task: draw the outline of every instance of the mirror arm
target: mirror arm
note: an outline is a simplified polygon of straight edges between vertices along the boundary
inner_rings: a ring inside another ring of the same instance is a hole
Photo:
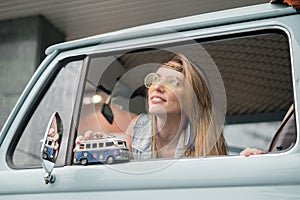
[[[46,184],[51,183],[51,184],[55,182],[56,179],[55,176],[50,173],[46,172],[44,176],[45,185]]]

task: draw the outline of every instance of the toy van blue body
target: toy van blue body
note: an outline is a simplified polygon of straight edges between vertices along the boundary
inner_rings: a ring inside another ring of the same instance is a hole
[[[42,155],[44,159],[53,160],[54,156],[55,156],[54,143],[50,137],[47,137],[45,143],[43,151],[43,155]]]
[[[100,150],[96,150],[86,151],[76,152],[75,159],[76,161],[80,161],[84,159],[87,159],[87,163],[92,163],[105,162],[107,161],[109,157],[113,157],[114,160],[120,160],[129,161],[130,157],[130,156],[128,149],[120,148],[116,148],[112,149],[108,149],[104,150],[105,149]],[[123,157],[122,153],[123,151],[129,153],[126,153]]]

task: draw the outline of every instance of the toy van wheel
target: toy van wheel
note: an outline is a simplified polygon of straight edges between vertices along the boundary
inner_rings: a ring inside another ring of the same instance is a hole
[[[107,164],[111,164],[114,163],[114,157],[113,156],[109,156],[106,161]]]
[[[83,159],[79,162],[83,165],[86,165],[88,163],[87,159]]]
[[[45,153],[43,153],[43,159],[47,159],[48,157],[49,156]]]

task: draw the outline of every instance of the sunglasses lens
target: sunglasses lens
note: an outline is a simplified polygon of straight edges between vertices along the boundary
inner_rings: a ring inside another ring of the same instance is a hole
[[[158,82],[159,77],[158,76],[156,73],[151,73],[147,75],[144,80],[144,85],[148,88],[150,88],[152,84]]]
[[[172,76],[167,76],[163,78],[163,79],[159,77],[156,73],[151,73],[147,75],[144,80],[144,85],[148,88],[150,88],[152,85],[157,83],[161,81],[161,84],[165,87],[169,89],[174,90],[177,85],[177,81],[176,77]]]
[[[164,79],[163,84],[164,86],[172,90],[174,90],[177,84],[177,80],[176,79],[174,76],[166,76]]]

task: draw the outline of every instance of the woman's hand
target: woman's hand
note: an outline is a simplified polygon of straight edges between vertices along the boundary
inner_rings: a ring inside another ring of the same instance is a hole
[[[264,154],[267,152],[258,149],[252,148],[247,148],[245,149],[241,152],[240,153],[241,156],[247,156],[247,157],[251,155],[257,155]]]

